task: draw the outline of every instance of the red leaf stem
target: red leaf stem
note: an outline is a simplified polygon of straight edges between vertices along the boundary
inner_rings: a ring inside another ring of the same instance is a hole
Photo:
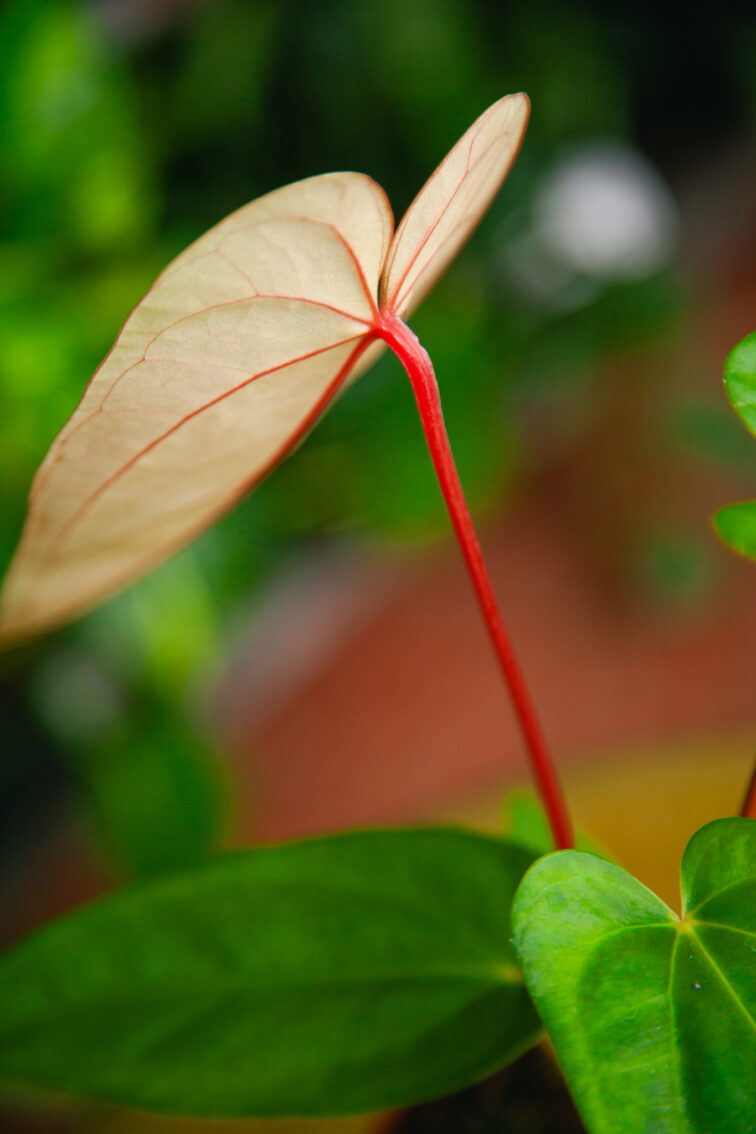
[[[740,813],[741,817],[746,818],[756,819],[756,765],[755,763],[745,795]]]
[[[512,698],[522,733],[529,753],[533,775],[549,820],[556,849],[571,849],[574,845],[572,827],[561,786],[536,712],[499,610],[453,457],[443,417],[438,386],[430,358],[411,329],[390,311],[382,311],[374,332],[384,340],[401,362],[411,382],[427,443],[443,496],[501,669]]]

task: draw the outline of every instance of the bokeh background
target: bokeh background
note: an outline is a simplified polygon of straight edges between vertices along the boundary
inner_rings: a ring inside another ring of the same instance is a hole
[[[648,880],[671,886],[674,851],[697,822],[736,808],[756,741],[756,570],[715,543],[709,517],[717,505],[755,493],[756,448],[725,403],[720,378],[727,351],[756,325],[756,24],[752,3],[727,0],[698,13],[671,3],[462,0],[5,0],[0,15],[0,568],[13,554],[33,473],[130,309],[172,256],[233,208],[283,183],[337,168],[368,172],[387,190],[397,218],[468,123],[504,92],[527,90],[534,115],[519,162],[474,239],[412,321],[435,362],[453,445],[509,623],[579,812]],[[505,787],[525,780],[522,751],[448,528],[405,377],[386,358],[341,399],[304,445],[254,495],[177,559],[74,626],[0,658],[2,899],[4,941],[124,879],[187,864],[223,845],[423,816],[492,818]],[[18,1128],[137,1130],[141,1119],[15,1102]]]

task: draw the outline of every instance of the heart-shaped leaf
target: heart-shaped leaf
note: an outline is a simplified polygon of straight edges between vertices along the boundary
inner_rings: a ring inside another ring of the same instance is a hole
[[[423,1100],[462,1087],[510,1061],[535,1041],[541,1025],[525,990],[510,941],[509,911],[515,888],[534,856],[501,840],[453,829],[361,832],[226,855],[203,866],[118,893],[46,927],[0,960],[0,1078],[77,1092],[154,1110],[197,1115],[322,1115],[365,1111]]]
[[[11,641],[68,619],[129,582],[196,537],[246,493],[301,440],[343,386],[371,364],[381,349],[381,314],[407,315],[443,270],[480,219],[515,158],[527,122],[528,100],[520,94],[498,101],[475,122],[426,184],[391,242],[393,219],[385,194],[370,178],[356,173],[327,174],[284,187],[240,209],[202,236],[169,266],[127,320],[113,348],[88,387],[77,410],[53,444],[34,482],[24,534],[3,591],[0,638]],[[379,311],[378,284],[383,272],[383,292]]]
[[[528,987],[546,1025],[566,1077],[591,1134],[751,1134],[756,1127],[756,821],[725,818],[706,825],[691,839],[682,862],[683,919],[631,876],[609,862],[577,852],[561,852],[537,861],[522,881],[513,908],[514,941]]]
[[[361,174],[321,176],[281,189],[237,211],[199,239],[167,268],[127,321],[112,350],[92,380],[74,414],[54,443],[34,482],[24,535],[2,597],[4,635],[18,636],[64,618],[147,569],[206,528],[301,438],[369,345],[365,333],[373,317],[378,279],[391,231],[391,213],[380,188]]]

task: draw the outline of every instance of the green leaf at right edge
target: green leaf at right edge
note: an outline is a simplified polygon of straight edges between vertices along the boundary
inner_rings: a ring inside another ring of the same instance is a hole
[[[756,559],[756,501],[748,501],[733,504],[723,507],[715,514],[713,522],[717,535],[733,550],[752,559]]]
[[[144,1109],[195,1116],[316,1116],[364,1112],[429,1099],[470,1084],[509,1062],[536,1041],[542,1027],[524,987],[510,940],[509,912],[514,891],[533,855],[504,841],[451,828],[359,832],[219,856],[209,863],[119,892],[49,925],[0,959],[0,1078],[83,1094]]]
[[[524,877],[513,906],[514,939],[528,987],[549,1032],[567,1080],[591,1134],[752,1134],[756,1128],[756,820],[725,819],[712,822],[693,835],[682,861],[683,920],[626,872],[593,856],[567,851],[539,860]]]
[[[739,342],[728,356],[725,366],[724,380],[727,395],[733,407],[749,430],[756,435],[756,331]]]
[[[727,395],[734,409],[749,430],[756,435],[756,331],[742,339],[731,352],[725,365],[724,380]],[[721,539],[735,551],[751,558],[756,558],[756,501],[748,501],[723,507],[714,516],[714,528]]]

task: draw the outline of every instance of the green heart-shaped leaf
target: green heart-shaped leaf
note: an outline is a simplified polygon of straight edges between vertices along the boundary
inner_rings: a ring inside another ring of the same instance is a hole
[[[147,1109],[198,1115],[320,1115],[367,1111],[427,1099],[468,1084],[502,1066],[535,1042],[542,1026],[525,990],[510,941],[509,911],[515,888],[534,856],[503,841],[453,829],[360,832],[221,856],[208,864],[120,892],[46,927],[0,960],[0,1077],[86,1094]]]
[[[683,920],[627,872],[599,858],[577,852],[561,852],[539,860],[526,874],[516,896],[513,911],[514,940],[528,987],[551,1036],[568,1082],[591,1134],[752,1134],[756,1127],[756,820],[724,819],[708,824],[692,837],[682,862]]]

